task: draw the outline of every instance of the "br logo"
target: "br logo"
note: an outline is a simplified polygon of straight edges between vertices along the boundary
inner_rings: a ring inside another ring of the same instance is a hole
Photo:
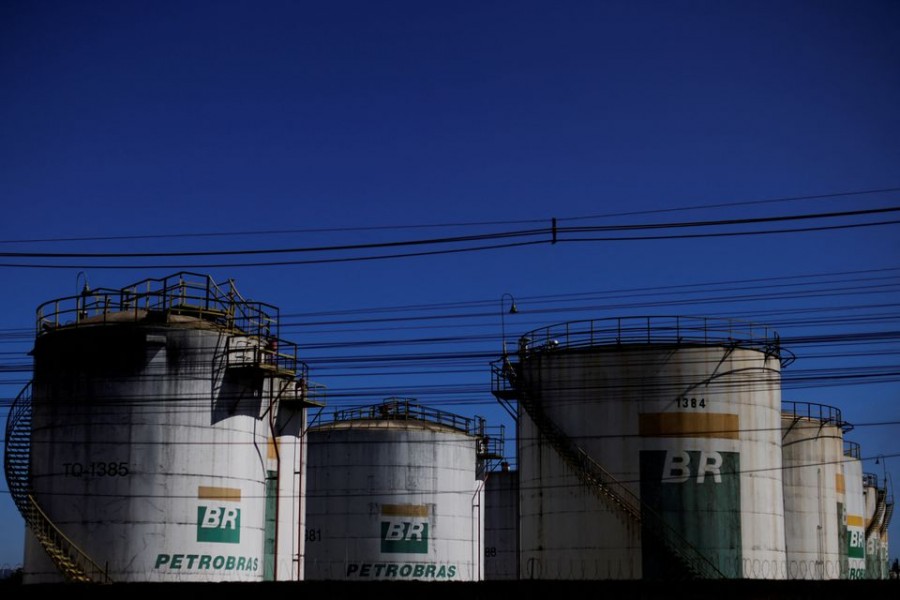
[[[428,505],[381,505],[381,553],[405,553],[428,554],[428,538],[429,534]]]
[[[240,499],[240,489],[200,486],[198,490],[198,500],[202,502],[197,508],[197,542],[234,543],[240,543],[240,525],[241,511],[239,507]]]
[[[854,529],[849,531],[849,545],[848,554],[850,558],[865,558],[865,545],[864,531],[862,530]]]
[[[691,479],[696,478],[697,483],[704,483],[708,474],[715,483],[722,483],[721,473],[723,462],[723,453],[713,451],[689,452],[668,450],[666,454],[663,472],[663,483],[683,483]],[[695,455],[695,461],[691,461],[691,454]]]

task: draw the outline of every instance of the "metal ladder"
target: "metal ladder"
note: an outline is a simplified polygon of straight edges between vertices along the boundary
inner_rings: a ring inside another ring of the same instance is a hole
[[[894,508],[893,496],[889,497],[885,504],[885,510],[880,530],[880,535],[883,536],[885,535],[889,526]]]
[[[28,383],[16,398],[10,409],[5,432],[5,448],[4,465],[7,484],[12,498],[30,530],[67,581],[72,582],[99,582],[106,583],[110,581],[106,570],[99,566],[73,543],[50,519],[39,506],[33,495],[30,466],[32,414],[32,382]]]
[[[494,372],[494,394],[500,400],[516,399],[528,415],[540,433],[549,443],[581,482],[599,499],[637,525],[647,521],[641,530],[649,533],[662,543],[662,547],[681,564],[685,573],[694,578],[721,579],[726,577],[712,562],[695,548],[660,516],[615,478],[578,445],[542,410],[540,401],[536,399],[525,389],[530,386],[518,385],[520,365],[511,363],[505,358],[492,365]]]
[[[865,531],[865,535],[867,539],[875,532],[880,530],[887,508],[886,497],[887,488],[876,488],[876,509]],[[891,503],[891,512],[893,507]]]

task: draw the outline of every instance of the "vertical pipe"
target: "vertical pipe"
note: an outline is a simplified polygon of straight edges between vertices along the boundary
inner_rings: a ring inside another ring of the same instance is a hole
[[[281,467],[280,452],[275,424],[276,412],[275,377],[266,377],[263,382],[263,386],[268,380],[269,394],[269,399],[268,416],[270,428],[270,432],[275,456],[274,499],[274,523],[273,571],[272,578],[273,582],[278,580],[278,544],[280,497],[280,471]],[[267,504],[269,499],[267,496]]]
[[[824,579],[824,550],[823,546],[824,542],[823,538],[825,534],[823,530],[823,524],[825,521],[825,512],[823,507],[824,497],[824,491],[822,477],[822,470],[820,466],[817,470],[817,485],[819,497],[818,510],[817,536],[818,550],[818,556],[816,565],[817,569],[817,574],[820,579]]]
[[[309,440],[308,435],[309,426],[308,409],[304,406],[301,416],[302,420],[299,454],[300,458],[300,467],[298,477],[298,504],[303,526],[299,528],[299,535],[303,541],[298,547],[298,564],[297,577],[298,581],[305,579],[305,567],[306,541],[305,530],[307,523],[308,483],[307,476],[308,459],[307,454]],[[308,386],[304,383],[303,388],[304,399],[308,398]],[[313,419],[317,419],[321,414],[323,409],[321,407]]]

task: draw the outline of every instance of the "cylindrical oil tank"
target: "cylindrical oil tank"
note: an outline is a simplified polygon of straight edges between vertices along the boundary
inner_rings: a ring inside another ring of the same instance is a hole
[[[890,517],[886,481],[879,482],[878,476],[867,472],[863,477],[866,517],[866,579],[887,579],[889,574],[888,568],[887,527],[886,517]]]
[[[500,470],[489,472],[485,479],[485,580],[518,580],[518,534],[519,528],[518,501],[519,497],[518,472],[510,469],[508,463],[503,463]]]
[[[859,443],[844,440],[844,475],[846,504],[847,550],[847,579],[865,579],[865,501],[863,489],[863,475]]]
[[[308,435],[308,485],[305,572],[306,580],[391,580],[474,581],[483,579],[483,484],[477,474],[477,450],[484,422],[428,408],[409,400],[392,398],[378,405],[336,411],[331,420],[310,427]]]
[[[28,508],[28,497],[16,499],[29,525],[24,570],[29,583],[81,578],[86,567],[48,559],[54,552],[76,555],[100,568],[86,578],[125,582],[148,581],[257,581],[300,577],[296,564],[303,551],[301,506],[291,516],[291,530],[278,532],[279,512],[290,509],[283,499],[298,503],[300,481],[281,477],[285,471],[303,476],[298,447],[306,420],[295,352],[285,341],[276,350],[277,308],[244,301],[230,283],[220,285],[203,276],[182,273],[160,280],[150,280],[118,290],[86,290],[80,297],[55,301],[39,309],[39,331],[34,350],[34,378],[31,390],[30,472],[7,473],[34,501],[37,508]]]
[[[784,402],[782,409],[782,437],[785,529],[788,575],[789,579],[837,579],[847,575],[847,528],[845,494],[846,478],[843,469],[843,432],[851,428],[842,419],[840,410],[834,407],[806,402]]]
[[[783,578],[785,561],[780,434],[780,371],[784,358],[777,334],[764,327],[713,319],[674,317],[644,317],[572,322],[533,331],[520,340],[516,364],[495,364],[495,395],[515,395],[519,403],[520,557],[521,577],[555,579]]]

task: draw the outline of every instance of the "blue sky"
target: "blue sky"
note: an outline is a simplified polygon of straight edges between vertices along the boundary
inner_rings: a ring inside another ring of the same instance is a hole
[[[555,216],[562,227],[665,223],[837,212],[900,206],[898,191],[827,197],[831,194],[900,188],[900,7],[894,2],[543,2],[379,3],[351,2],[13,2],[0,3],[0,200],[0,252],[114,253],[268,249],[385,242],[545,228]],[[724,316],[772,323],[798,355],[796,379],[783,398],[837,405],[859,427],[848,437],[862,443],[866,471],[882,472],[873,459],[881,454],[900,479],[898,432],[898,394],[900,229],[896,224],[825,231],[686,239],[574,242],[575,233],[563,233],[561,243],[385,260],[260,267],[192,268],[225,279],[233,276],[243,294],[281,306],[285,337],[299,342],[316,380],[330,387],[333,406],[376,402],[386,395],[410,395],[460,413],[505,419],[489,394],[488,353],[500,351],[500,297],[512,293],[522,312],[504,319],[508,337],[560,321],[653,313]],[[1,414],[25,382],[36,306],[47,300],[76,293],[76,274],[84,270],[92,286],[114,287],[180,270],[155,266],[375,255],[374,250],[202,258],[41,258],[2,256]],[[0,565],[21,562],[22,523],[7,494],[0,493]],[[760,225],[757,229],[888,221],[896,212],[809,222]],[[824,344],[825,336],[886,334],[881,343]],[[420,365],[409,356],[447,353],[445,358]],[[900,529],[894,524],[894,557],[900,544]]]

